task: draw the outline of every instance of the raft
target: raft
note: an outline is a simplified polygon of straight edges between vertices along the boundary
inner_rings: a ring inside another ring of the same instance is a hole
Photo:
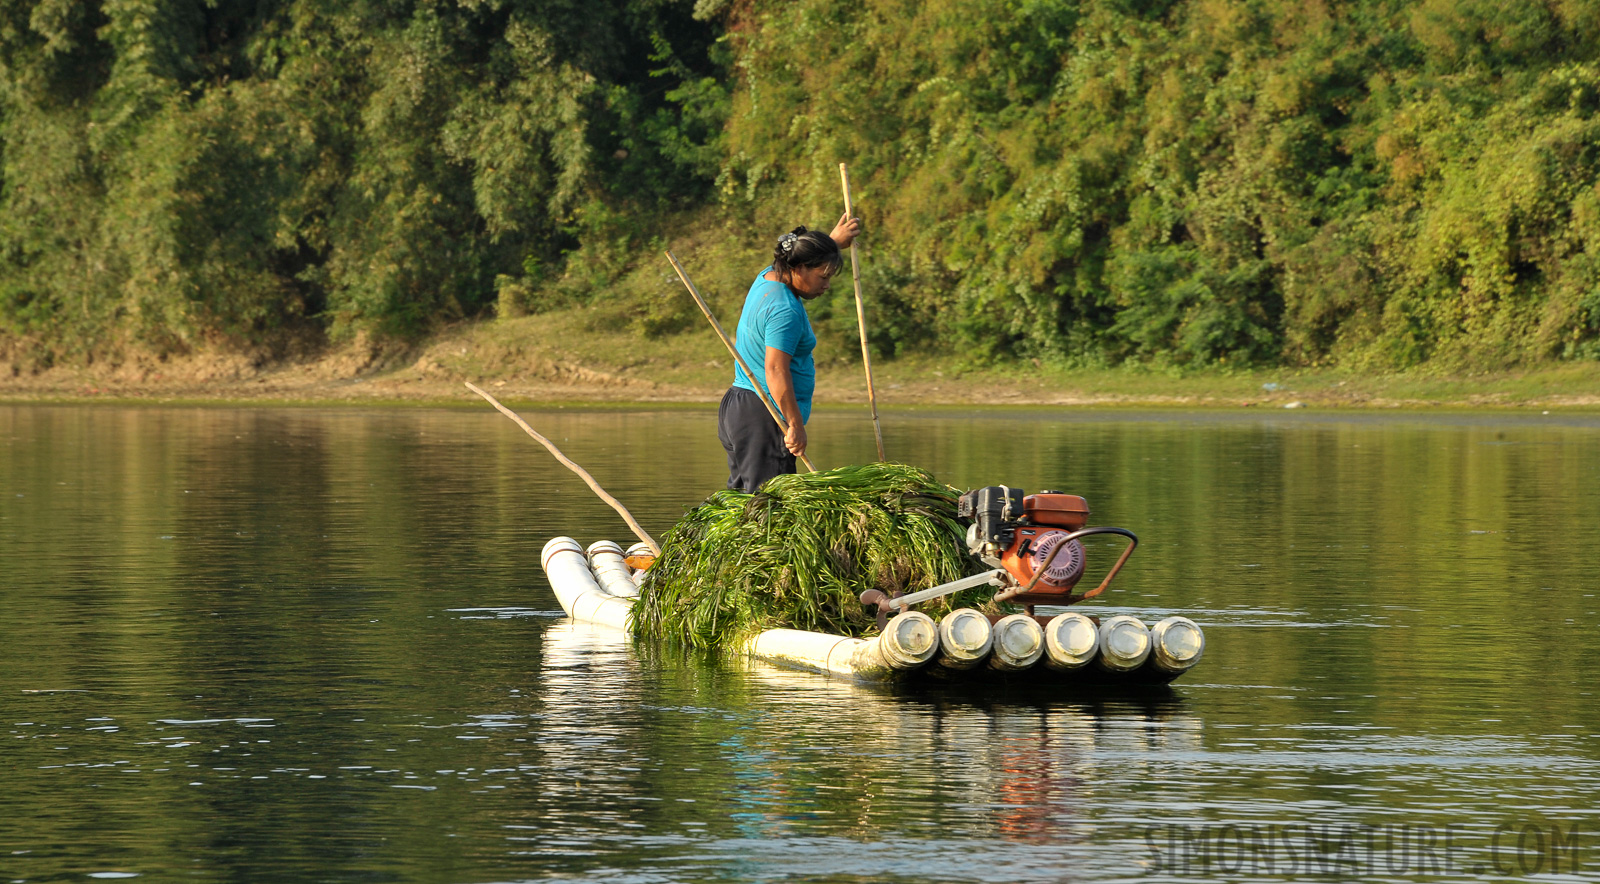
[[[1000,679],[1059,684],[1146,686],[1168,684],[1198,663],[1204,651],[1204,631],[1187,617],[1170,616],[1150,626],[1129,614],[1098,618],[1073,610],[1051,616],[1015,614],[992,618],[970,608],[955,609],[937,622],[919,611],[907,611],[890,618],[877,636],[859,638],[793,629],[770,629],[755,636],[738,650],[741,654],[779,666],[812,671],[861,682]],[[597,541],[586,548],[570,537],[554,537],[543,546],[541,564],[564,611],[575,621],[628,631],[643,572],[634,572],[625,562],[626,551],[610,540]]]

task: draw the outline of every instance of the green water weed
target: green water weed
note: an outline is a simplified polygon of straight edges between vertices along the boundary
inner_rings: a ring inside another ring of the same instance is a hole
[[[858,636],[876,631],[875,620],[858,600],[860,593],[873,587],[890,593],[917,591],[966,576],[984,568],[965,550],[965,529],[955,515],[959,492],[916,467],[890,463],[874,463],[809,474],[776,476],[754,493],[720,490],[686,514],[663,539],[662,550],[643,585],[634,620],[635,634],[701,648],[730,648],[765,629],[783,627]],[[984,606],[992,591],[983,586],[937,600],[920,609],[934,617],[960,606]]]

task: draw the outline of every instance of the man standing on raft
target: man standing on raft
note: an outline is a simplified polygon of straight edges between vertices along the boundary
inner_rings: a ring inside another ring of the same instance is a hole
[[[801,226],[780,237],[774,251],[772,264],[757,275],[743,305],[736,333],[736,351],[758,376],[754,382],[736,365],[735,378],[719,407],[718,436],[728,455],[730,476],[727,488],[752,492],[772,476],[796,472],[796,457],[804,453],[807,445],[805,423],[809,416],[815,381],[813,351],[817,341],[803,303],[826,293],[832,278],[843,266],[842,252],[861,233],[860,221],[846,214],[828,236]],[[762,388],[768,390],[788,425],[787,434],[781,430],[761,402]]]

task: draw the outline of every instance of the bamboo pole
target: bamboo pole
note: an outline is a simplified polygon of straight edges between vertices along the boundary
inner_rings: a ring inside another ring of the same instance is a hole
[[[864,303],[861,290],[856,244],[852,241],[850,251],[855,300],[863,361],[879,461],[886,461],[883,439],[877,410],[868,343],[868,337],[864,312]],[[846,216],[853,218],[853,209],[849,179],[846,164],[841,162],[840,169]]]
[[[596,494],[618,512],[636,536],[650,547],[656,555],[660,555],[660,546],[639,524],[623,504],[604,490],[587,471],[564,455],[553,443],[537,432],[521,417],[503,405],[491,395],[470,382],[465,382],[466,387],[484,399],[502,413],[513,420],[529,435],[550,451],[558,460],[582,478]]]
[[[786,434],[788,430],[788,424],[777,408],[775,401],[765,386],[749,368],[737,351],[733,342],[724,331],[706,303],[672,252],[668,249],[665,254],[684,284],[699,307],[746,376],[757,386],[761,393],[761,400],[782,431]],[[797,456],[812,473],[817,471],[804,453]]]

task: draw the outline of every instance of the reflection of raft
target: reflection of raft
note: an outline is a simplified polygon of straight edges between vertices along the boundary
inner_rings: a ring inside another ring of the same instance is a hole
[[[1050,616],[1021,614],[990,618],[968,607],[949,613],[938,623],[918,611],[905,611],[889,619],[879,634],[864,639],[789,629],[771,629],[757,635],[744,646],[749,656],[769,662],[871,682],[911,678],[961,678],[996,673],[1042,682],[1098,684],[1166,684],[1199,662],[1205,646],[1201,629],[1186,617],[1168,617],[1151,627],[1126,614],[1097,619],[1075,611]],[[545,545],[541,561],[562,608],[576,620],[627,630],[638,593],[638,575],[625,564],[623,550],[610,541],[599,541],[585,550],[572,538],[556,537]]]

